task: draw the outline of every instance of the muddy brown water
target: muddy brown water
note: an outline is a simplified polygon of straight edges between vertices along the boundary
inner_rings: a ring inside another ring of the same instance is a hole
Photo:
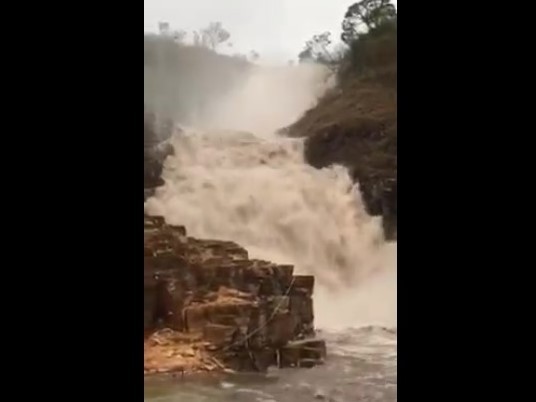
[[[325,365],[309,369],[272,369],[266,375],[248,374],[209,376],[182,379],[165,376],[147,378],[145,384],[145,402],[185,402],[222,401],[265,402],[295,402],[321,400],[336,402],[365,401],[392,402],[397,400],[397,351],[396,330],[374,327],[366,327],[333,332],[319,332],[328,342],[328,357]]]

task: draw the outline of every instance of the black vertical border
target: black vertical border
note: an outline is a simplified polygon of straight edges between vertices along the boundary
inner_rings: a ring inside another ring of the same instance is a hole
[[[6,185],[4,234],[5,248],[12,260],[4,281],[11,293],[6,304],[6,335],[13,339],[7,341],[6,364],[15,379],[22,380],[23,386],[8,384],[18,394],[69,400],[143,400],[143,314],[142,201],[143,169],[142,148],[143,90],[141,33],[143,10],[141,2],[115,2],[103,3],[24,3],[5,10],[4,61],[5,139],[4,170],[11,179]]]

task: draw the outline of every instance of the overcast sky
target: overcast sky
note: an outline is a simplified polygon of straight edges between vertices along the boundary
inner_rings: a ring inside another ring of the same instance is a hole
[[[144,0],[144,32],[156,32],[159,20],[169,22],[172,29],[181,29],[187,31],[191,39],[191,32],[205,26],[212,21],[221,21],[223,26],[232,34],[230,40],[233,44],[233,48],[228,50],[234,53],[246,53],[255,49],[266,61],[284,61],[295,58],[303,47],[305,42],[315,34],[327,31],[332,32],[332,37],[338,39],[342,20],[347,8],[357,0],[347,0]],[[396,0],[391,1],[396,5]]]

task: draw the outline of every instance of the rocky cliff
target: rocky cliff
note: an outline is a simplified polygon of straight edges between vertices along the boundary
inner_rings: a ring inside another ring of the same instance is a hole
[[[305,159],[313,166],[320,168],[335,164],[341,164],[348,168],[353,179],[359,183],[361,193],[369,214],[383,217],[384,232],[387,240],[395,240],[397,235],[397,89],[373,80],[355,80],[350,83],[346,83],[344,88],[335,88],[319,101],[318,105],[309,111],[296,123],[284,131],[288,136],[305,136]]]
[[[166,142],[173,133],[173,122],[170,120],[164,120],[159,123],[155,114],[146,110],[144,112],[144,200],[153,193],[154,189],[164,184],[161,174],[163,169],[163,163],[166,157],[173,153],[173,149],[171,145]]]
[[[358,182],[366,206],[370,215],[382,215],[386,240],[396,240],[397,236],[397,24],[395,18],[358,37],[350,46],[338,69],[336,87],[319,100],[318,104],[305,113],[300,120],[283,131],[288,135],[305,137],[305,158],[312,165],[319,168],[335,164],[347,166],[354,180]]]
[[[188,236],[184,227],[168,225],[163,218],[145,216],[144,265],[145,307],[145,373],[182,371],[188,372],[222,370],[247,371],[265,371],[269,366],[288,367],[294,366],[307,367],[322,363],[325,356],[325,343],[315,338],[313,304],[314,276],[295,275],[292,265],[280,265],[265,261],[250,259],[246,250],[233,242],[196,239]]]

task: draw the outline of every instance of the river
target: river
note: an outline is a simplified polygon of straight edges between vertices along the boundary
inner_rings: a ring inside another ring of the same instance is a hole
[[[368,216],[363,206],[358,185],[352,182],[346,170],[339,166],[318,170],[303,162],[303,140],[286,138],[273,134],[275,129],[290,123],[309,107],[318,94],[319,85],[310,73],[300,80],[296,79],[299,70],[292,70],[287,75],[284,70],[264,72],[247,80],[243,88],[232,95],[202,128],[185,128],[171,139],[176,153],[166,160],[163,175],[165,183],[145,205],[147,212],[164,216],[169,223],[185,225],[191,236],[235,241],[247,249],[251,257],[295,265],[295,273],[314,274],[316,280],[314,297],[315,323],[320,336],[327,340],[328,357],[325,365],[309,369],[272,370],[268,375],[239,375],[181,380],[167,377],[146,378],[145,397],[147,401],[309,401],[314,399],[336,401],[395,401],[397,381],[396,324],[396,243],[384,243],[379,219]],[[223,130],[217,126],[232,128]]]
[[[224,401],[265,402],[300,402],[319,400],[336,402],[365,401],[389,402],[396,401],[397,373],[396,331],[379,327],[365,327],[358,329],[348,329],[331,333],[320,331],[319,335],[324,337],[328,342],[329,355],[325,365],[309,369],[292,369],[272,370],[266,375],[248,374],[183,380],[166,376],[153,378],[146,380],[145,401],[178,402]]]

